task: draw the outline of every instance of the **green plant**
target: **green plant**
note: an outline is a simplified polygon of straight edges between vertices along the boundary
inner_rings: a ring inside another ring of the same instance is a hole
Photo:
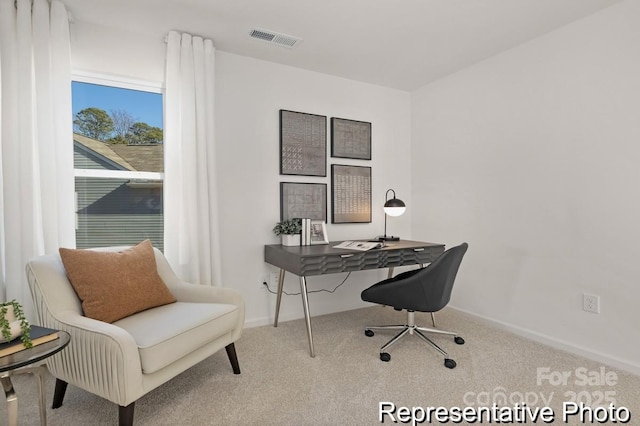
[[[10,342],[11,338],[11,334],[10,323],[7,318],[7,313],[11,305],[15,318],[20,321],[20,327],[22,332],[21,339],[26,348],[32,348],[32,342],[30,336],[30,325],[25,316],[21,305],[15,300],[8,302],[0,303],[0,330],[5,340]]]
[[[300,234],[302,226],[301,223],[301,219],[297,218],[292,218],[294,219],[289,219],[276,223],[273,229],[273,233],[276,235],[289,235]]]

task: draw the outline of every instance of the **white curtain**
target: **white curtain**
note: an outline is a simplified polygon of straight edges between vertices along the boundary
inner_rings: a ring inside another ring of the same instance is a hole
[[[26,262],[34,256],[56,252],[59,246],[73,247],[75,243],[74,224],[73,172],[69,25],[67,12],[63,4],[55,0],[50,3],[45,0],[0,0],[0,248],[1,300],[15,299],[23,305],[28,316],[32,314],[32,304],[25,273]]]
[[[215,49],[212,41],[187,34],[170,31],[167,42],[164,155],[165,159],[164,204],[164,245],[165,255],[177,274],[185,281],[208,285],[222,285],[219,235],[214,124],[214,103]]]

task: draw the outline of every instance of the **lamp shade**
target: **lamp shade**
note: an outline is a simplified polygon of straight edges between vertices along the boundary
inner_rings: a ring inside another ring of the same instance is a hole
[[[387,215],[392,216],[400,216],[406,211],[406,207],[405,203],[401,200],[394,197],[394,198],[386,201],[384,205],[384,210]]]

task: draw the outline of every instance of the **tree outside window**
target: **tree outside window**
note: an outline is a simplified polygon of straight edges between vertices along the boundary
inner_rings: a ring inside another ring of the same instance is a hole
[[[163,157],[162,100],[159,88],[154,92],[125,88],[85,81],[75,81],[72,86],[74,118],[74,160],[76,195],[76,244],[78,248],[136,244],[145,239],[150,239],[154,245],[163,250],[163,204],[162,195],[164,163]]]

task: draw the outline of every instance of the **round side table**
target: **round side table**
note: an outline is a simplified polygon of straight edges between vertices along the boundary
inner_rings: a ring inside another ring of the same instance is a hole
[[[12,375],[28,373],[32,373],[38,377],[39,397],[40,418],[42,426],[46,426],[46,398],[44,386],[44,377],[47,370],[44,364],[37,365],[33,365],[51,356],[60,351],[68,345],[70,340],[70,334],[64,331],[58,331],[59,338],[6,356],[0,357],[0,380],[6,396],[8,416],[8,426],[14,426],[18,424],[18,400],[11,379]]]

